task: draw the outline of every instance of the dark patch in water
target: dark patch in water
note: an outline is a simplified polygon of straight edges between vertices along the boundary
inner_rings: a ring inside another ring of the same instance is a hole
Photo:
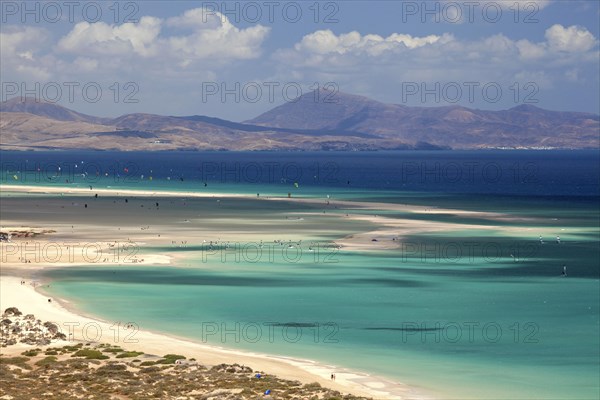
[[[345,281],[351,284],[372,285],[376,285],[394,287],[422,287],[431,286],[431,284],[421,281],[405,279],[381,278],[365,278],[367,279],[356,278]]]
[[[288,323],[264,323],[264,325],[266,325],[278,327],[290,327],[307,328],[318,327],[319,325],[320,324],[312,323],[307,323],[292,322]]]
[[[401,331],[412,332],[416,332],[425,331],[423,332],[432,331],[440,331],[445,329],[441,327],[437,328],[407,328],[385,327],[370,327],[368,328],[362,328],[365,330],[386,331]]]

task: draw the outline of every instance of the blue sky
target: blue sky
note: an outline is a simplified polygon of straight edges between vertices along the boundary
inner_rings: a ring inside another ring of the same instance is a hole
[[[482,0],[468,1],[306,1],[194,2],[190,1],[104,2],[2,2],[1,53],[2,101],[15,95],[29,95],[93,115],[114,116],[135,112],[181,115],[202,114],[240,121],[250,118],[320,86],[333,90],[330,99],[335,100],[336,91],[367,96],[379,101],[414,106],[436,106],[457,104],[473,108],[500,110],[526,103],[553,110],[599,112],[600,73],[599,32],[600,6],[598,1],[511,0],[507,1]]]

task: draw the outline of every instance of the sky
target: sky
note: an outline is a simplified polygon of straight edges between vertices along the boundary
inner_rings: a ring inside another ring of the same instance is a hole
[[[1,1],[0,6],[0,76],[2,101],[18,96],[27,96],[61,105],[91,115],[111,117],[137,112],[167,115],[205,115],[237,121],[247,120],[305,94],[319,102],[336,102],[341,93],[360,95],[382,102],[416,106],[458,105],[485,110],[503,110],[526,103],[552,110],[600,113],[600,2],[595,0],[575,1],[538,0],[392,1],[266,1],[155,1],[87,2],[71,1]],[[313,92],[316,88],[327,89],[317,97]]]

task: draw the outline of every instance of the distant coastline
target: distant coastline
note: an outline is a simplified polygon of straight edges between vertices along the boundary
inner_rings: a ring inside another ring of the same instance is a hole
[[[494,111],[472,109],[456,105],[428,107],[410,107],[402,105],[381,103],[366,97],[337,92],[335,103],[315,102],[312,92],[299,97],[296,101],[283,104],[247,121],[235,122],[202,115],[170,116],[142,113],[128,114],[115,118],[102,118],[80,113],[53,103],[45,102],[38,99],[17,97],[0,103],[3,123],[0,149],[34,150],[39,149],[154,151],[329,151],[428,150],[534,149],[539,150],[562,149],[600,149],[600,115],[590,113],[552,111],[524,104],[506,110]]]

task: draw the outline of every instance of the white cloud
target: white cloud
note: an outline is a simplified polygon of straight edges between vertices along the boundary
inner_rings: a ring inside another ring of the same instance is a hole
[[[182,15],[164,20],[148,16],[142,17],[138,23],[125,23],[121,25],[110,25],[103,22],[92,23],[84,22],[79,23],[65,36],[58,42],[58,49],[63,52],[93,54],[105,56],[139,56],[143,58],[155,57],[165,62],[165,58],[172,58],[175,63],[183,68],[190,66],[194,61],[211,58],[212,61],[237,59],[251,59],[260,56],[262,44],[269,32],[269,28],[259,25],[243,29],[235,27],[225,16],[218,13],[206,14],[202,8],[185,11]],[[162,24],[191,31],[185,35],[161,35]]]
[[[0,49],[3,59],[19,52],[32,52],[38,49],[45,44],[48,36],[47,31],[41,28],[26,26],[9,26],[2,32],[0,32]]]
[[[376,56],[388,51],[395,50],[401,50],[405,48],[412,49],[445,40],[450,40],[450,36],[443,36],[431,35],[424,37],[414,37],[410,35],[394,33],[388,37],[384,37],[374,34],[368,34],[363,36],[358,32],[354,31],[337,36],[330,30],[321,30],[304,36],[302,40],[294,46],[297,51],[305,51],[318,54],[324,54],[335,53],[339,54],[354,53],[365,53],[369,55]]]
[[[259,57],[261,53],[261,45],[269,33],[270,29],[261,25],[252,26],[245,29],[240,29],[236,27],[223,15],[218,16],[212,15],[207,20],[201,9],[189,10],[180,17],[172,18],[167,21],[169,25],[176,25],[192,29],[192,33],[188,35],[167,37],[163,39],[163,48],[171,52],[173,56],[183,58],[185,65],[189,64],[190,59],[205,59],[211,57],[226,59],[250,59]]]
[[[138,23],[125,23],[121,25],[110,25],[103,22],[90,23],[86,22],[77,23],[71,31],[58,42],[58,50],[75,53],[88,53],[106,55],[123,55],[133,53],[142,56],[149,56],[155,54],[154,45],[160,31],[161,19],[145,16],[140,19]]]
[[[516,45],[519,51],[520,57],[525,60],[535,60],[543,57],[546,53],[546,47],[542,44],[536,44],[529,41],[529,40],[524,39],[516,42]]]
[[[1,70],[4,79],[8,79],[7,72],[14,71],[17,75],[9,78],[25,78],[39,80],[45,80],[49,78],[51,74],[45,64],[37,61],[38,55],[44,48],[48,40],[49,36],[48,32],[42,28],[26,26],[7,26],[0,34],[0,54],[2,55]]]
[[[516,45],[519,50],[520,56],[523,60],[538,60],[545,57],[550,58],[561,63],[568,62],[569,59],[576,60],[570,57],[565,57],[563,61],[560,58],[560,53],[579,53],[579,61],[587,61],[589,58],[589,54],[585,54],[597,45],[598,41],[587,29],[576,26],[565,27],[559,24],[556,24],[545,31],[546,42],[534,43],[524,39],[516,41]]]
[[[437,62],[438,68],[443,69],[454,62],[462,64],[468,70],[468,62],[482,62],[501,65],[509,69],[517,57],[524,61],[532,61],[548,59],[557,64],[574,63],[593,59],[591,51],[598,45],[598,41],[587,29],[576,26],[565,27],[557,24],[547,29],[545,33],[546,41],[539,43],[533,43],[526,39],[514,40],[501,33],[475,40],[461,40],[448,33],[418,37],[414,37],[408,34],[394,33],[385,38],[378,35],[364,34],[354,31],[337,35],[329,30],[321,30],[306,35],[291,48],[278,51],[275,55],[276,59],[288,64],[300,63],[305,66],[317,67],[322,63],[335,65],[372,64],[384,63],[396,59],[400,62],[410,61],[414,65]],[[575,58],[574,53],[579,53]]]
[[[97,59],[86,57],[77,57],[73,62],[76,67],[77,67],[79,71],[86,72],[93,72],[97,70],[99,65],[99,63]]]
[[[193,30],[208,29],[218,29],[224,24],[229,22],[227,17],[217,12],[209,11],[203,8],[196,8],[194,9],[186,10],[182,15],[174,17],[168,18],[166,22],[169,26],[189,28]]]
[[[563,27],[559,25],[547,29],[545,41],[537,43],[524,39],[515,39],[501,33],[479,38],[460,38],[447,33],[420,37],[416,37],[403,33],[394,33],[385,38],[377,35],[355,32],[336,34],[330,31],[316,31],[305,36],[293,46],[277,51],[273,57],[280,66],[280,80],[294,72],[302,72],[304,79],[309,82],[335,81],[344,92],[378,93],[401,87],[404,82],[477,82],[481,84],[496,82],[502,86],[507,94],[516,82],[523,85],[530,81],[536,83],[538,88],[545,91],[558,87],[560,83],[575,79],[588,79],[589,75],[566,72],[580,66],[584,68],[598,68],[597,39],[582,27]]]
[[[584,52],[593,48],[598,42],[596,38],[585,28],[576,26],[571,26],[567,28],[559,24],[556,24],[546,30],[545,36],[547,40],[549,48],[552,50],[575,53],[578,52]]]

